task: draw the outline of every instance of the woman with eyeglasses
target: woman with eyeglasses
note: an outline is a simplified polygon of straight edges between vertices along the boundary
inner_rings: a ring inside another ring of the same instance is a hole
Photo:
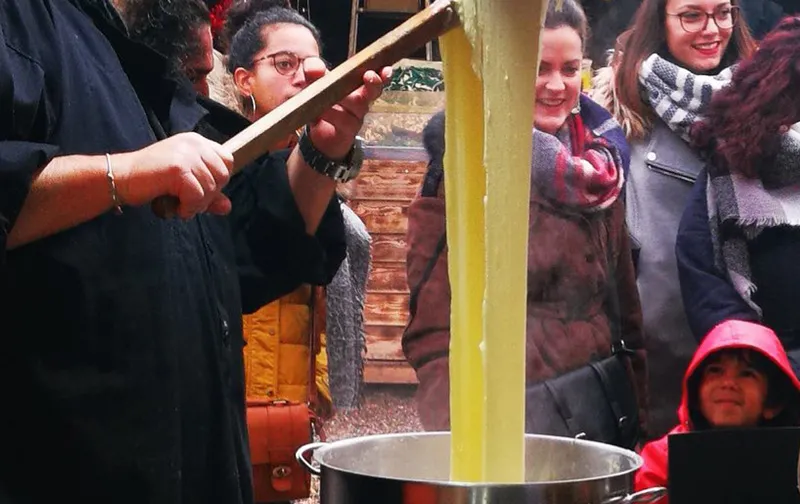
[[[334,403],[337,408],[355,408],[360,398],[362,354],[364,346],[363,309],[370,258],[370,237],[362,221],[344,202],[344,190],[341,183],[337,194],[345,223],[346,259],[326,289],[304,285],[244,318],[246,389],[248,398],[302,402],[309,400],[310,351],[315,351],[316,403],[311,405],[320,420],[331,416]],[[283,7],[272,7],[266,10],[254,12],[231,38],[227,64],[239,94],[243,114],[256,121],[307,87],[304,67],[312,59],[320,60],[321,39],[318,30],[296,11]],[[297,135],[291,134],[274,145],[273,150],[288,149],[297,142]],[[329,383],[328,356],[333,367],[333,380]]]
[[[241,111],[249,118],[255,121],[298,93],[307,86],[303,68],[306,60],[310,58],[321,60],[321,36],[316,26],[291,8],[274,7],[263,11],[256,12],[231,38],[227,67],[232,76],[241,100]],[[276,144],[275,149],[290,147],[296,140],[295,134]]]
[[[626,218],[632,238],[647,344],[650,395],[649,436],[660,437],[677,422],[676,412],[679,404],[681,376],[697,345],[689,327],[682,302],[675,255],[675,245],[679,222],[695,180],[704,163],[688,143],[688,128],[696,117],[702,114],[713,93],[730,82],[731,65],[755,52],[755,43],[739,10],[739,0],[644,0],[635,15],[630,29],[620,36],[609,68],[600,70],[594,84],[593,96],[613,113],[625,130],[632,147],[630,173],[626,186]]]

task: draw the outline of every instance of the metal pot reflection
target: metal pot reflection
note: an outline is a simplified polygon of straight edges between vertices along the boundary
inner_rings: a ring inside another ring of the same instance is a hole
[[[551,436],[526,435],[526,459],[525,482],[517,484],[452,482],[449,478],[450,433],[413,433],[370,436],[325,443],[311,443],[297,451],[297,460],[313,474],[320,477],[320,504],[628,504],[652,502],[665,495],[666,489],[658,487],[632,494],[634,473],[642,464],[642,459],[634,452],[602,443]],[[313,452],[311,461],[306,456]]]

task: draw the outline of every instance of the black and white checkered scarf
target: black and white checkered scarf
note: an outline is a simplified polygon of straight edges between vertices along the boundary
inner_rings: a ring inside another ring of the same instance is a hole
[[[732,76],[732,68],[727,68],[715,75],[697,75],[665,59],[657,54],[652,54],[642,64],[639,71],[639,81],[654,112],[675,132],[688,142],[690,127],[697,121],[702,119],[703,112],[709,104],[713,93],[729,84]]]

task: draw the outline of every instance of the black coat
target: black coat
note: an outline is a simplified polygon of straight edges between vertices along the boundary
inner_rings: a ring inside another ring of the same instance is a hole
[[[148,208],[128,208],[119,216],[108,213],[65,231],[7,252],[4,244],[27,194],[32,175],[54,156],[132,151],[177,132],[196,130],[220,140],[236,130],[236,120],[212,106],[201,107],[189,85],[165,79],[165,60],[127,39],[104,0],[3,0],[0,4],[0,335],[0,394],[4,404],[0,422],[0,492],[4,502],[25,503],[73,500],[88,504],[250,503],[252,497],[244,412],[241,316],[303,283],[324,284],[331,279],[344,255],[343,227],[338,205],[333,201],[316,236],[308,236],[289,188],[283,157],[268,157],[235,178],[227,189],[236,209],[229,218],[203,214],[187,221],[157,219]]]
[[[755,38],[760,39],[770,31],[783,17],[800,11],[797,0],[741,0],[741,5],[744,16]]]
[[[732,319],[759,322],[775,331],[785,348],[795,373],[800,375],[800,312],[796,307],[796,300],[800,295],[800,262],[796,261],[800,253],[800,227],[786,226],[766,228],[756,238],[748,240],[748,250],[752,280],[757,288],[751,299],[761,308],[762,314],[757,313],[737,292],[725,271],[721,271],[715,264],[706,198],[707,178],[705,171],[699,176],[681,221],[676,244],[677,263],[686,315],[693,333],[699,342],[719,323]]]

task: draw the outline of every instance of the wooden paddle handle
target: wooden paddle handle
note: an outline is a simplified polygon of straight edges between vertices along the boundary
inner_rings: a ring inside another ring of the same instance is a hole
[[[246,165],[268,152],[269,146],[288,136],[302,126],[315,120],[324,112],[362,85],[364,73],[369,70],[379,71],[383,67],[392,65],[458,24],[458,18],[455,11],[453,0],[436,0],[436,1],[322,77],[224,143],[234,156],[232,175],[238,173]],[[173,196],[163,196],[153,201],[152,206],[154,212],[161,217],[174,217],[179,201]]]

